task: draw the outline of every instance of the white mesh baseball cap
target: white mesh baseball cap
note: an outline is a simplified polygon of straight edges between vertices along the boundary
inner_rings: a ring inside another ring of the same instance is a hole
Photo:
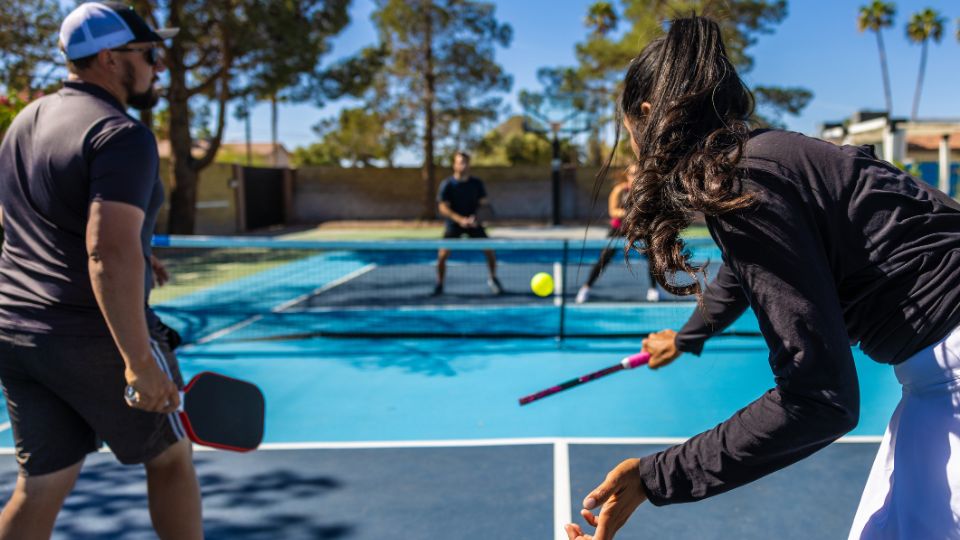
[[[104,49],[109,49],[132,43],[157,42],[174,37],[180,29],[175,28],[153,29],[130,7],[118,2],[87,2],[74,9],[64,20],[61,26],[59,35],[67,60],[73,60],[93,55]]]

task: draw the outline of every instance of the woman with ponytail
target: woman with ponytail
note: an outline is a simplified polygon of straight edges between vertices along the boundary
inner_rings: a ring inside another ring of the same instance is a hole
[[[666,329],[643,340],[654,368],[667,365],[684,352],[699,354],[706,339],[724,329],[750,306],[768,346],[776,386],[713,429],[654,455],[623,461],[585,498],[582,516],[597,530],[592,537],[572,523],[565,528],[570,539],[610,540],[643,501],[658,505],[696,501],[736,488],[796,462],[827,446],[855,427],[859,418],[859,386],[850,344],[858,345],[874,361],[891,365],[904,389],[871,471],[849,535],[851,539],[960,538],[960,204],[878,158],[866,147],[840,147],[795,133],[749,129],[754,100],[728,61],[718,24],[704,17],[674,20],[667,34],[651,43],[630,63],[618,109],[639,163],[623,224],[627,240],[650,259],[660,285],[673,294],[698,296],[699,307],[679,334]],[[679,235],[698,211],[705,216],[710,233],[723,253],[723,265],[708,286],[705,267],[692,264]]]

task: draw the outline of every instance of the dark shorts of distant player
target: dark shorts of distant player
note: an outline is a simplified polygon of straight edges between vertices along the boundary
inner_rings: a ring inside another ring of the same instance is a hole
[[[16,450],[16,457],[23,475],[36,476],[56,472],[80,462],[87,454],[97,451],[104,441],[122,464],[146,463],[184,437],[185,433],[177,413],[161,414],[146,412],[129,407],[123,397],[126,384],[124,376],[125,365],[111,337],[68,336],[19,333],[0,329],[0,379],[6,399]],[[184,386],[176,358],[167,343],[162,328],[151,330],[151,350],[153,357],[180,389]]]
[[[444,231],[443,238],[459,238],[465,236],[472,238],[488,238],[485,228],[481,226],[467,228],[454,224],[447,224]]]

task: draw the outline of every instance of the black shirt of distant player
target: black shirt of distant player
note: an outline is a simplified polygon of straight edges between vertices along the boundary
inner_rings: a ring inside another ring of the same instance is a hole
[[[438,196],[438,202],[445,202],[453,212],[461,216],[468,216],[475,215],[480,205],[480,201],[487,196],[483,182],[476,177],[470,176],[463,180],[458,180],[453,177],[449,177],[441,184]],[[452,220],[448,218],[446,222],[453,224]]]

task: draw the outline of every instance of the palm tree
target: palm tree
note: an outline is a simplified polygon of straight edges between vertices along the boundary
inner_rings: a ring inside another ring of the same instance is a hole
[[[912,110],[911,120],[916,120],[918,111],[927,55],[928,43],[931,39],[939,43],[942,37],[945,20],[938,12],[930,8],[926,8],[920,12],[913,14],[906,28],[907,37],[912,42],[921,44],[921,59]]]
[[[859,31],[863,32],[869,30],[875,32],[876,36],[882,72],[887,113],[892,115],[892,101],[889,76],[884,44],[882,38],[881,29],[892,27],[896,9],[893,3],[875,0],[870,4],[860,8],[857,21]]]

